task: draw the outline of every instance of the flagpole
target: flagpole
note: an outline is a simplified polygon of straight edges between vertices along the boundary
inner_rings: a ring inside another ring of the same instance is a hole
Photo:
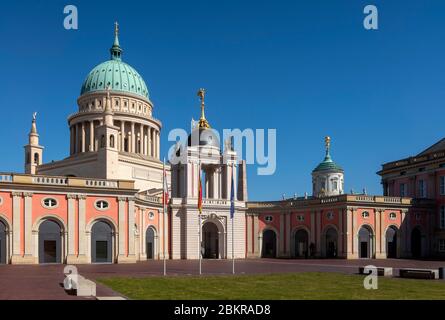
[[[232,273],[235,274],[235,266],[234,249],[234,212],[232,212],[233,209],[234,211],[234,208],[231,208],[231,214],[232,226]],[[232,184],[233,184],[234,184],[234,180],[233,177],[234,173],[233,168],[233,163],[232,166]],[[233,193],[233,198],[230,200],[234,202],[234,195]],[[232,191],[233,189],[234,191],[234,186],[232,185]],[[232,202],[231,204],[231,207],[233,206]]]
[[[202,273],[202,247],[201,249],[202,241],[201,230],[202,228],[201,223],[202,206],[202,202],[201,205],[201,209],[199,208],[198,207],[199,223],[199,241],[198,245],[199,263],[199,275],[203,274]],[[198,201],[199,203],[199,198],[200,196],[202,200],[202,193],[201,174],[201,164],[200,160],[198,161],[199,165],[199,169],[198,173],[199,183],[198,188],[201,188],[201,191],[199,189],[198,192],[199,193],[201,192],[201,195],[198,194]]]
[[[166,274],[166,252],[165,248],[166,238],[166,214],[165,210],[166,204],[165,205],[166,199],[166,190],[164,190],[165,188],[165,159],[164,157],[163,166],[163,230],[163,271],[164,277]]]

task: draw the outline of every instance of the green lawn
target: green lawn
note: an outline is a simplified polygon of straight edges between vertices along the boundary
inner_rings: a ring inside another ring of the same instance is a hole
[[[190,300],[232,299],[230,300],[255,299],[275,300],[280,299],[437,299],[445,299],[445,282],[438,280],[416,280],[378,277],[378,290],[365,290],[363,286],[364,276],[333,273],[294,273],[287,274],[246,275],[228,276],[182,276],[131,278],[109,278],[99,279],[99,282],[132,299],[158,299],[173,300],[178,299]]]

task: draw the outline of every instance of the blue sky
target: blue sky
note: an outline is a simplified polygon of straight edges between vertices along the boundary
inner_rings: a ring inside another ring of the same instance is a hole
[[[39,111],[38,126],[46,162],[67,157],[69,150],[67,116],[77,110],[76,102],[84,78],[94,66],[108,59],[113,36],[113,22],[118,19],[121,29],[120,41],[124,51],[123,60],[135,67],[144,78],[155,106],[154,115],[163,122],[161,154],[165,155],[169,147],[167,136],[170,129],[189,126],[191,117],[199,118],[199,102],[196,96],[197,88],[207,88],[206,115],[214,128],[277,128],[277,172],[271,176],[257,176],[255,166],[249,166],[249,197],[254,200],[279,199],[284,192],[287,196],[311,191],[311,170],[324,158],[324,135],[332,136],[332,156],[345,170],[346,190],[367,188],[369,193],[381,194],[380,179],[375,173],[382,163],[416,154],[443,137],[443,106],[445,99],[445,29],[443,19],[445,1],[362,1],[358,0],[292,1],[108,1],[10,1],[3,3],[0,13],[1,71],[0,143],[2,150],[7,150],[0,158],[0,171],[23,172],[23,146],[27,141],[32,111]],[[63,28],[63,9],[66,4],[76,4],[79,11],[79,30],[69,32]],[[368,31],[363,28],[363,8],[369,3],[379,8],[379,31]]]

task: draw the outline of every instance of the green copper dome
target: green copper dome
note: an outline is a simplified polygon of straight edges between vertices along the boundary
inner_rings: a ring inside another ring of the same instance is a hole
[[[144,80],[134,68],[122,61],[122,49],[119,44],[118,33],[118,27],[116,23],[114,44],[110,50],[111,55],[111,59],[100,64],[91,70],[84,82],[81,89],[81,95],[92,92],[105,91],[109,86],[111,91],[119,91],[125,93],[135,94],[147,99],[149,98],[149,92]]]
[[[329,154],[330,153],[328,153],[325,158],[313,171],[313,172],[324,171],[339,171],[343,172],[343,169],[333,161]]]
[[[326,136],[325,140],[326,148],[326,155],[324,159],[313,171],[313,172],[326,171],[336,171],[343,172],[343,169],[333,161],[330,155],[330,144],[331,138]]]

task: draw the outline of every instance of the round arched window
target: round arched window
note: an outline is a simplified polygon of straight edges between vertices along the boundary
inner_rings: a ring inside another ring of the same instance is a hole
[[[98,200],[97,202],[96,200],[95,207],[100,210],[105,210],[109,208],[109,203],[107,201],[103,200]]]
[[[58,205],[58,203],[56,199],[52,198],[46,198],[42,200],[42,203],[43,207],[50,209],[56,208]]]

